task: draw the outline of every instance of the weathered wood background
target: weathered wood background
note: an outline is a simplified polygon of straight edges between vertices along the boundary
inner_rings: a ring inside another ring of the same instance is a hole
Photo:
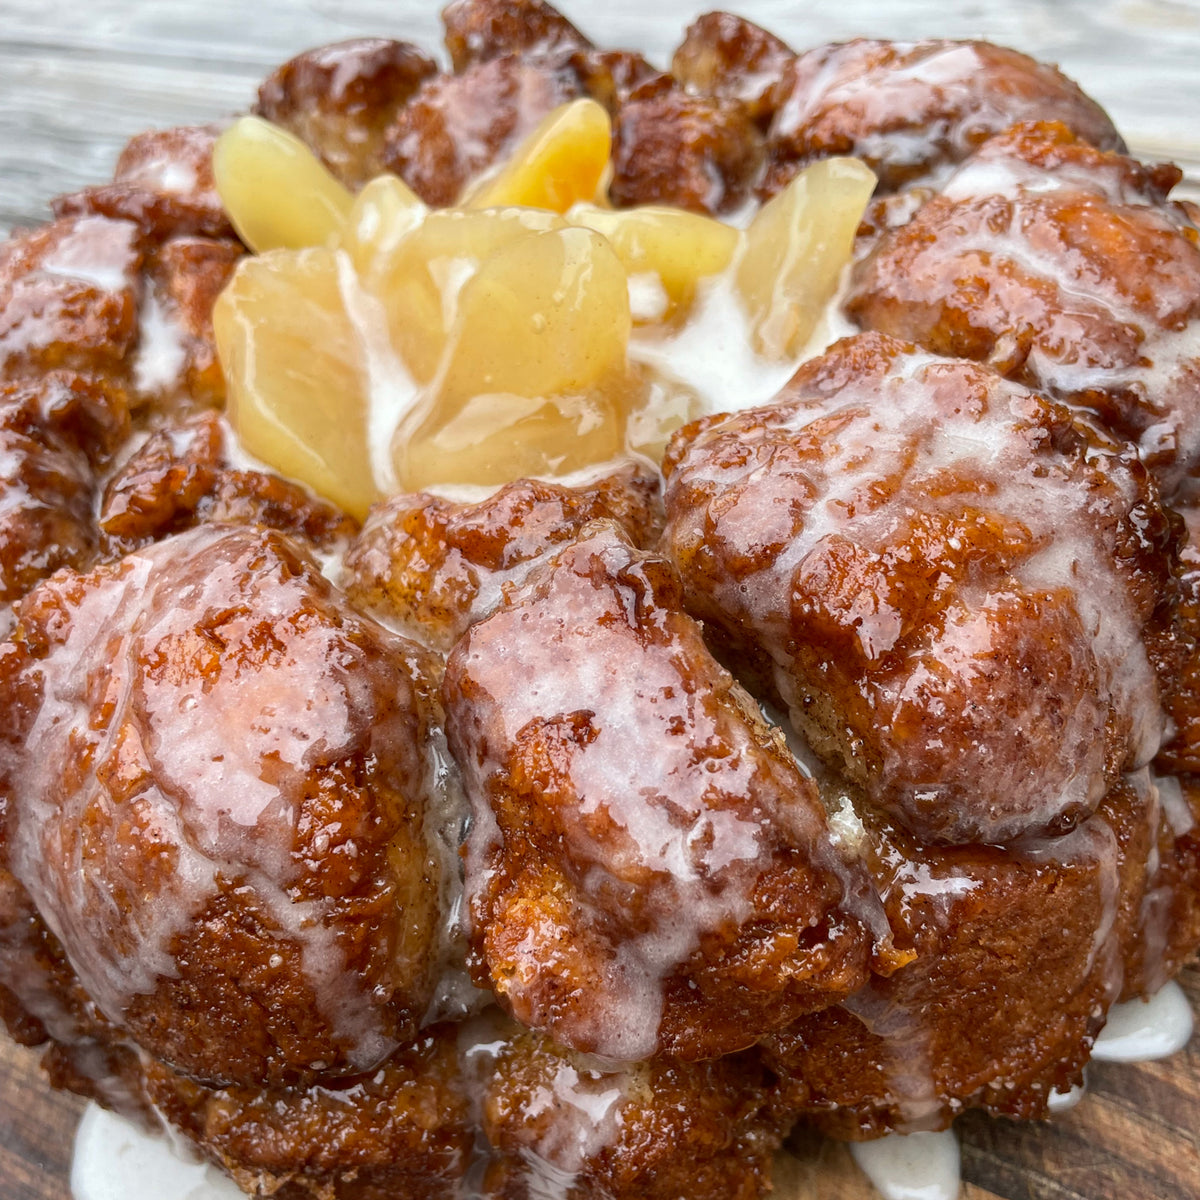
[[[368,33],[408,37],[430,47],[438,38],[437,5],[400,0],[159,0],[91,0],[86,6],[57,0],[0,0],[0,231],[46,219],[48,197],[105,179],[125,139],[143,128],[209,120],[246,108],[259,79],[277,63],[306,46]],[[1186,168],[1190,192],[1200,195],[1200,0],[980,0],[957,4],[943,0],[728,0],[736,7],[799,47],[861,34],[896,37],[984,35],[1058,63],[1108,108],[1134,150],[1145,158],[1172,158]],[[1200,1200],[1200,1038],[1174,1060],[1135,1067],[1095,1066],[1088,1100],[1048,1126],[1019,1126],[973,1118],[962,1121],[965,1200]],[[0,1200],[65,1200],[77,1100],[50,1092],[38,1076],[35,1055],[0,1040]],[[599,40],[640,46],[664,62],[691,16],[707,6],[674,0],[608,0],[604,4],[564,0],[560,7]],[[868,1200],[873,1194],[839,1146],[815,1146],[795,1168],[795,1185],[806,1200]],[[1194,969],[1183,978],[1193,1002],[1200,1007],[1200,972]]]

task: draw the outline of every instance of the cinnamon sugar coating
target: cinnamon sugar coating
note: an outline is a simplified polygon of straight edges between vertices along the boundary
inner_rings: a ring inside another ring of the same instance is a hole
[[[973,364],[928,356],[877,334],[842,341],[801,368],[772,405],[680,430],[668,451],[665,546],[680,568],[692,611],[722,632],[731,653],[765,673],[818,754],[864,787],[870,800],[916,834],[933,840],[1002,842],[1030,831],[1067,828],[1092,810],[1121,774],[1146,763],[1157,750],[1164,725],[1146,639],[1162,635],[1159,593],[1168,586],[1174,533],[1147,473],[1132,454],[1093,446],[1065,411]]]
[[[577,1049],[628,1061],[664,1051],[683,1058],[710,1057],[742,1048],[795,1015],[839,1000],[863,983],[873,941],[855,907],[859,883],[834,851],[817,794],[745,694],[707,652],[695,623],[682,613],[680,585],[667,562],[638,553],[611,524],[599,523],[508,597],[504,606],[468,631],[449,658],[444,684],[449,744],[462,772],[474,819],[466,860],[476,975],[517,1019]]]
[[[277,534],[210,526],[172,538],[83,576],[60,572],[22,603],[14,650],[4,659],[3,696],[10,719],[0,763],[10,788],[7,836],[10,866],[58,936],[89,994],[107,1019],[146,1049],[189,1075],[212,1081],[279,1082],[368,1069],[414,1032],[433,988],[431,959],[437,926],[436,874],[423,824],[430,777],[425,738],[436,715],[424,687],[428,665],[420,650],[352,613],[301,555]]]
[[[564,16],[542,0],[455,0],[444,9],[445,43],[455,72],[461,73],[474,65],[510,55],[519,55],[537,59],[561,59],[575,52],[592,49],[592,43]]]
[[[39,229],[20,234],[0,246],[0,373],[7,377],[36,374],[63,368],[89,374],[108,375],[120,371],[137,338],[143,252],[137,226],[128,221],[86,215],[66,217]]]
[[[412,1197],[416,1200],[455,1200],[470,1158],[473,1137],[468,1102],[460,1082],[454,1027],[435,1026],[428,1029],[370,1074],[303,1089],[277,1089],[246,1085],[212,1088],[193,1082],[152,1060],[144,1060],[144,1089],[159,1111],[208,1158],[224,1168],[245,1191],[293,1200],[384,1200],[391,1197]]]
[[[1105,425],[1136,444],[1171,499],[1200,468],[1197,405],[1200,398],[1200,350],[1194,328],[1200,317],[1200,233],[1183,208],[1165,199],[1180,175],[1174,166],[1147,167],[1123,156],[1095,149],[1058,124],[1022,125],[986,143],[908,223],[885,234],[872,254],[856,268],[847,300],[847,313],[861,326],[915,341],[936,352],[989,362],[1006,375],[1094,412]]]
[[[774,188],[782,185],[801,163],[839,154],[863,159],[879,177],[881,190],[894,190],[962,160],[987,139],[1024,120],[1059,120],[1088,142],[1103,149],[1124,151],[1124,144],[1105,112],[1057,69],[1018,52],[984,42],[922,41],[909,43],[862,39],[823,46],[797,56],[781,73],[768,140],[772,161],[784,169],[776,172]]]
[[[649,546],[659,530],[658,481],[643,468],[631,466],[587,485],[571,488],[536,480],[517,480],[475,504],[456,503],[426,494],[396,496],[375,506],[346,559],[346,589],[353,603],[379,614],[411,637],[445,654],[471,623],[484,617],[499,604],[504,593],[523,582],[538,564],[578,537],[587,523],[604,517],[618,521],[636,545]]]

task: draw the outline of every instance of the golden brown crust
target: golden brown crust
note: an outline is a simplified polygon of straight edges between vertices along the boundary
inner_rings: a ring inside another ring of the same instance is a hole
[[[433,1026],[371,1074],[306,1089],[286,1090],[247,1086],[212,1089],[190,1081],[152,1060],[144,1060],[145,1089],[160,1112],[204,1154],[225,1169],[247,1193],[285,1197],[289,1200],[454,1200],[469,1160],[472,1143],[468,1104],[459,1081],[455,1027]]]
[[[424,82],[388,129],[382,160],[385,168],[401,176],[426,203],[443,206],[455,203],[470,180],[497,162],[557,106],[580,95],[581,88],[575,73],[566,68],[540,65],[513,55],[473,64],[458,75],[436,75]]]
[[[383,144],[387,129],[421,84],[438,71],[435,61],[411,43],[378,38],[361,38],[316,48],[299,55],[280,66],[260,86],[255,113],[301,137],[336,176],[349,187],[355,190],[383,171]]]
[[[742,17],[726,12],[713,12],[702,15],[687,29],[684,41],[673,54],[671,73],[689,92],[741,102],[759,126],[765,126],[774,114],[779,102],[779,82],[789,64],[796,56],[786,44],[772,34]]]
[[[135,222],[148,241],[159,242],[174,236],[197,235],[218,238],[232,238],[233,232],[220,201],[213,175],[212,152],[219,130],[214,126],[195,126],[147,132],[133,137],[118,159],[113,182],[56,198],[53,205],[56,216],[92,214]]]
[[[798,1014],[847,996],[864,980],[871,939],[851,902],[857,884],[833,848],[817,795],[739,687],[709,656],[696,625],[681,612],[679,584],[667,562],[637,553],[610,523],[597,523],[466,634],[448,660],[444,685],[449,743],[463,773],[475,820],[466,858],[476,975],[519,1020],[574,1048],[629,1061],[654,1052],[699,1059],[741,1049]]]
[[[794,720],[826,761],[849,773],[886,812],[921,836],[944,841],[1005,841],[1031,830],[1068,827],[1092,809],[1124,770],[1140,765],[1157,749],[1162,720],[1146,639],[1164,617],[1157,598],[1169,582],[1175,532],[1144,469],[1130,453],[1094,455],[1067,413],[974,364],[925,356],[889,338],[861,334],[802,366],[773,405],[681,430],[667,456],[665,547],[682,572],[691,610],[719,629],[740,657],[769,671]],[[1106,665],[1093,608],[1103,603],[1112,637]],[[1083,585],[1074,573],[1096,570]],[[965,449],[978,441],[988,454]]]
[[[983,42],[924,41],[909,43],[862,39],[809,50],[784,67],[775,101],[777,109],[767,142],[774,163],[797,165],[836,155],[852,155],[865,161],[878,176],[882,190],[894,190],[961,160],[988,138],[1023,120],[1059,120],[1098,148],[1122,151],[1125,146],[1104,111],[1058,70],[1018,52]]]
[[[738,102],[671,90],[642,99],[633,99],[619,110],[615,125],[612,157],[613,175],[608,192],[616,205],[665,204],[705,214],[729,213],[748,200],[762,163],[761,138],[745,106]]]
[[[705,1063],[652,1062],[623,1068],[604,1066],[563,1049],[539,1034],[526,1032],[505,1042],[488,1074],[483,1097],[482,1129],[499,1156],[488,1168],[482,1193],[490,1200],[532,1200],[550,1179],[574,1176],[573,1198],[592,1200],[753,1200],[768,1188],[771,1160],[784,1132],[773,1108],[771,1078],[754,1052]]]
[[[781,1103],[825,1131],[842,1138],[874,1137],[889,1129],[942,1128],[964,1107],[982,1107],[999,1116],[1043,1118],[1051,1090],[1065,1091],[1078,1082],[1103,1014],[1120,991],[1127,960],[1141,937],[1146,862],[1158,834],[1149,776],[1144,772],[1116,786],[1096,814],[1067,837],[1037,840],[1005,850],[981,846],[941,849],[918,843],[863,811],[862,853],[886,906],[898,946],[915,951],[914,960],[855,995],[847,1004],[809,1016],[764,1043],[768,1061],[781,1077]]]
[[[233,469],[225,457],[226,430],[216,414],[203,414],[180,426],[166,427],[151,435],[108,481],[99,508],[99,525],[108,540],[109,554],[123,553],[193,526],[213,523],[265,527],[293,535],[326,552],[342,548],[357,531],[353,518],[314,496],[301,486],[262,471]]]
[[[1200,442],[1195,433],[1200,357],[1185,337],[1187,326],[1200,318],[1200,244],[1183,211],[1163,199],[1180,176],[1174,167],[1145,167],[1131,159],[1094,149],[1059,124],[1022,125],[988,142],[908,223],[885,234],[874,252],[855,269],[846,310],[859,325],[917,342],[935,352],[989,362],[1009,377],[1093,411],[1106,426],[1137,444],[1172,498],[1200,462]]]
[[[365,1069],[414,1031],[432,992],[431,958],[436,930],[436,867],[430,863],[423,822],[430,779],[425,742],[434,717],[424,693],[428,664],[417,649],[351,613],[304,559],[278,534],[210,527],[180,535],[84,576],[61,573],[37,588],[22,604],[14,654],[4,660],[4,700],[15,723],[0,754],[11,792],[8,822],[9,864],[59,934],[89,993],[109,1019],[153,1053],[198,1078],[227,1081],[293,1080]],[[93,640],[89,631],[111,619],[112,637]]]
[[[586,486],[571,488],[535,480],[520,480],[503,487],[478,504],[459,504],[425,494],[397,496],[376,506],[346,558],[347,593],[355,604],[380,614],[416,640],[447,653],[470,624],[488,614],[500,601],[503,591],[520,584],[539,563],[579,535],[588,522],[605,517],[618,521],[637,545],[648,546],[656,539],[660,523],[657,479],[643,469],[631,466]]]

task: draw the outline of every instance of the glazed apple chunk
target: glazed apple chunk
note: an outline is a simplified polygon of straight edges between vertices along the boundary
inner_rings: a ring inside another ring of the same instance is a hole
[[[244,119],[220,138],[214,161],[218,184],[234,225],[259,255],[247,261],[216,306],[215,325],[233,423],[247,448],[360,517],[381,497],[447,483],[496,486],[523,476],[558,477],[635,454],[658,458],[673,428],[704,411],[697,390],[634,349],[635,340],[668,341],[693,319],[703,319],[705,295],[721,287],[734,293],[756,352],[774,363],[797,360],[850,254],[855,227],[875,181],[869,170],[848,159],[817,164],[766,207],[745,232],[693,213],[658,206],[619,212],[608,207],[602,190],[612,146],[608,115],[594,100],[577,100],[549,114],[506,164],[468,189],[458,209],[431,210],[398,178],[380,175],[353,197],[293,135],[257,118]]]
[[[509,595],[497,612],[469,628],[448,659],[443,688],[450,748],[460,767],[474,817],[465,859],[474,955],[473,973],[515,1018],[572,1048],[625,1062],[660,1054],[698,1060],[740,1050],[803,1013],[837,1003],[860,987],[878,958],[886,971],[890,945],[877,903],[834,845],[817,792],[752,700],[710,656],[697,624],[683,612],[679,581],[667,561],[634,549],[614,522],[599,521]]]
[[[859,335],[804,365],[772,405],[681,429],[667,454],[664,545],[683,575],[690,607],[782,701],[819,754],[863,787],[871,801],[920,838],[1003,843],[1026,833],[1063,830],[1090,814],[1119,776],[1150,761],[1164,732],[1154,650],[1171,636],[1159,597],[1170,594],[1175,528],[1135,452],[1116,448],[1072,422],[1068,411],[976,364],[934,357],[882,335]]]

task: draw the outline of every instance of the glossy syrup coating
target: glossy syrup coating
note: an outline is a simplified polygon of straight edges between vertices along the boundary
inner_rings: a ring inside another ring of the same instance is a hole
[[[436,62],[413,44],[379,38],[362,38],[316,48],[296,56],[274,71],[260,87],[255,113],[287,129],[307,143],[336,177],[355,190],[382,171],[382,141],[389,125],[424,80],[437,73]]]
[[[781,1078],[781,1104],[838,1138],[870,1138],[888,1130],[943,1129],[966,1106],[1021,1119],[1043,1118],[1051,1090],[1067,1091],[1077,1083],[1108,1006],[1117,999],[1139,944],[1162,933],[1158,914],[1146,911],[1147,865],[1159,834],[1159,804],[1148,770],[1119,781],[1095,814],[1064,837],[1029,840],[1009,848],[978,846],[940,848],[922,845],[880,819],[855,798],[857,846],[883,899],[898,946],[916,952],[913,959],[886,979],[877,978],[843,1005],[807,1016],[763,1043],[766,1059]]]
[[[156,248],[148,255],[138,354],[134,361],[133,384],[141,403],[173,413],[183,413],[195,408],[221,408],[225,401],[225,380],[217,354],[211,314],[218,295],[231,278],[244,249],[236,240],[177,235]]]
[[[615,123],[612,156],[613,175],[608,191],[614,205],[664,204],[704,214],[728,213],[742,206],[749,197],[763,162],[761,137],[744,104],[718,97],[697,96],[678,90],[669,90],[641,99],[633,99],[620,109]]]
[[[856,910],[861,882],[833,849],[817,794],[748,697],[709,655],[696,624],[682,612],[679,583],[668,563],[635,550],[612,523],[599,522],[510,595],[501,609],[469,629],[448,660],[444,686],[449,744],[461,771],[474,818],[465,858],[475,975],[517,1019],[573,1048],[629,1062],[658,1052],[699,1059],[741,1049],[794,1015],[835,1002],[860,986],[874,945]],[[860,913],[869,922],[875,914],[868,901]]]
[[[749,1200],[763,1195],[769,1183],[772,1156],[782,1140],[783,1126],[775,1111],[771,1077],[754,1051],[700,1064],[660,1060],[620,1067],[563,1049],[544,1036],[526,1031],[504,1042],[484,1076],[481,1129],[498,1155],[486,1172],[482,1191],[487,1200],[529,1200],[540,1195],[568,1195],[579,1200]]]
[[[657,479],[642,467],[632,466],[575,488],[526,478],[504,486],[478,503],[459,503],[426,494],[396,496],[375,506],[346,558],[345,588],[353,603],[380,614],[390,625],[437,651],[447,653],[469,625],[487,615],[500,603],[504,592],[523,582],[535,567],[577,536],[590,521],[607,517],[619,522],[636,545],[649,546],[660,526]]]
[[[796,55],[781,39],[742,17],[731,13],[718,11],[702,15],[687,29],[685,39],[673,55],[670,73],[690,92],[737,101],[745,105],[756,122],[762,126],[769,122],[777,107],[780,78]]]
[[[1200,232],[1182,207],[1165,200],[1180,173],[1173,166],[1145,167],[1131,159],[1095,149],[1058,124],[1022,125],[984,145],[908,223],[888,233],[855,271],[845,307],[857,324],[912,340],[938,352],[990,362],[1008,376],[1090,410],[1119,435],[1135,442],[1169,497],[1195,489],[1189,479],[1200,467]]]
[[[1089,142],[1104,149],[1123,151],[1124,145],[1104,110],[1055,68],[1013,50],[981,42],[930,41],[898,42],[861,39],[807,50],[784,68],[778,87],[776,114],[769,130],[768,145],[775,168],[773,189],[782,185],[802,163],[845,154],[862,159],[878,175],[881,190],[892,190],[919,180],[965,158],[984,141],[1022,120],[1058,120]]]
[[[1169,585],[1175,533],[1147,473],[1132,454],[1090,445],[1066,411],[974,364],[929,356],[881,335],[859,335],[804,365],[770,406],[683,428],[668,449],[665,546],[682,573],[690,610],[724,634],[732,653],[770,678],[796,724],[824,760],[847,772],[877,805],[914,833],[934,840],[1004,842],[1027,832],[1067,827],[1093,810],[1121,773],[1153,758],[1163,733],[1160,692],[1146,643],[1166,634],[1159,593]]]
[[[565,16],[541,0],[454,0],[442,13],[445,30],[445,42],[455,72],[462,72],[473,65],[513,54],[540,59],[564,58],[575,52],[592,49],[592,43]]]
[[[247,1193],[295,1200],[456,1200],[463,1195],[459,1185],[470,1161],[473,1136],[468,1102],[461,1086],[455,1026],[431,1026],[370,1074],[304,1088],[287,1089],[244,1086],[209,1088],[189,1080],[154,1060],[144,1059],[144,1088],[161,1114],[205,1156],[224,1168]]]
[[[333,505],[319,499],[302,486],[264,471],[236,469],[229,463],[225,446],[231,435],[218,415],[206,412],[179,426],[168,426],[152,434],[109,479],[100,502],[98,521],[110,554],[123,553],[194,526],[214,523],[266,527],[302,539],[317,550],[328,553],[343,549],[357,531],[354,520]]]
[[[40,378],[0,383],[0,455],[7,467],[0,479],[0,601],[16,600],[39,580],[62,566],[88,566],[98,544],[92,516],[97,468],[103,468],[129,431],[128,398],[123,391],[69,372],[55,372]]]
[[[369,1069],[414,1032],[432,993],[438,919],[437,865],[432,859],[423,812],[432,787],[428,740],[435,713],[424,687],[429,663],[416,647],[351,612],[303,555],[277,533],[210,526],[175,536],[82,576],[63,571],[38,587],[21,605],[14,652],[4,658],[3,699],[8,718],[0,765],[10,789],[7,834],[10,866],[55,934],[101,1014],[152,1053],[197,1079],[248,1083],[316,1078]]]
[[[143,254],[138,227],[131,222],[99,216],[68,216],[42,228],[21,234],[0,245],[0,373],[6,376],[41,374],[58,368],[107,377],[120,373],[137,338]]]
[[[119,156],[112,182],[56,198],[53,205],[56,216],[92,214],[135,222],[149,240],[161,241],[173,236],[198,235],[219,238],[234,236],[217,192],[212,165],[213,148],[220,129],[215,126],[187,126],[145,132],[133,138]]]
[[[512,55],[471,65],[458,75],[437,75],[425,81],[389,128],[383,152],[383,167],[401,176],[426,203],[443,206],[455,203],[471,179],[498,162],[552,110],[582,93],[577,76],[567,68],[543,66]]]

